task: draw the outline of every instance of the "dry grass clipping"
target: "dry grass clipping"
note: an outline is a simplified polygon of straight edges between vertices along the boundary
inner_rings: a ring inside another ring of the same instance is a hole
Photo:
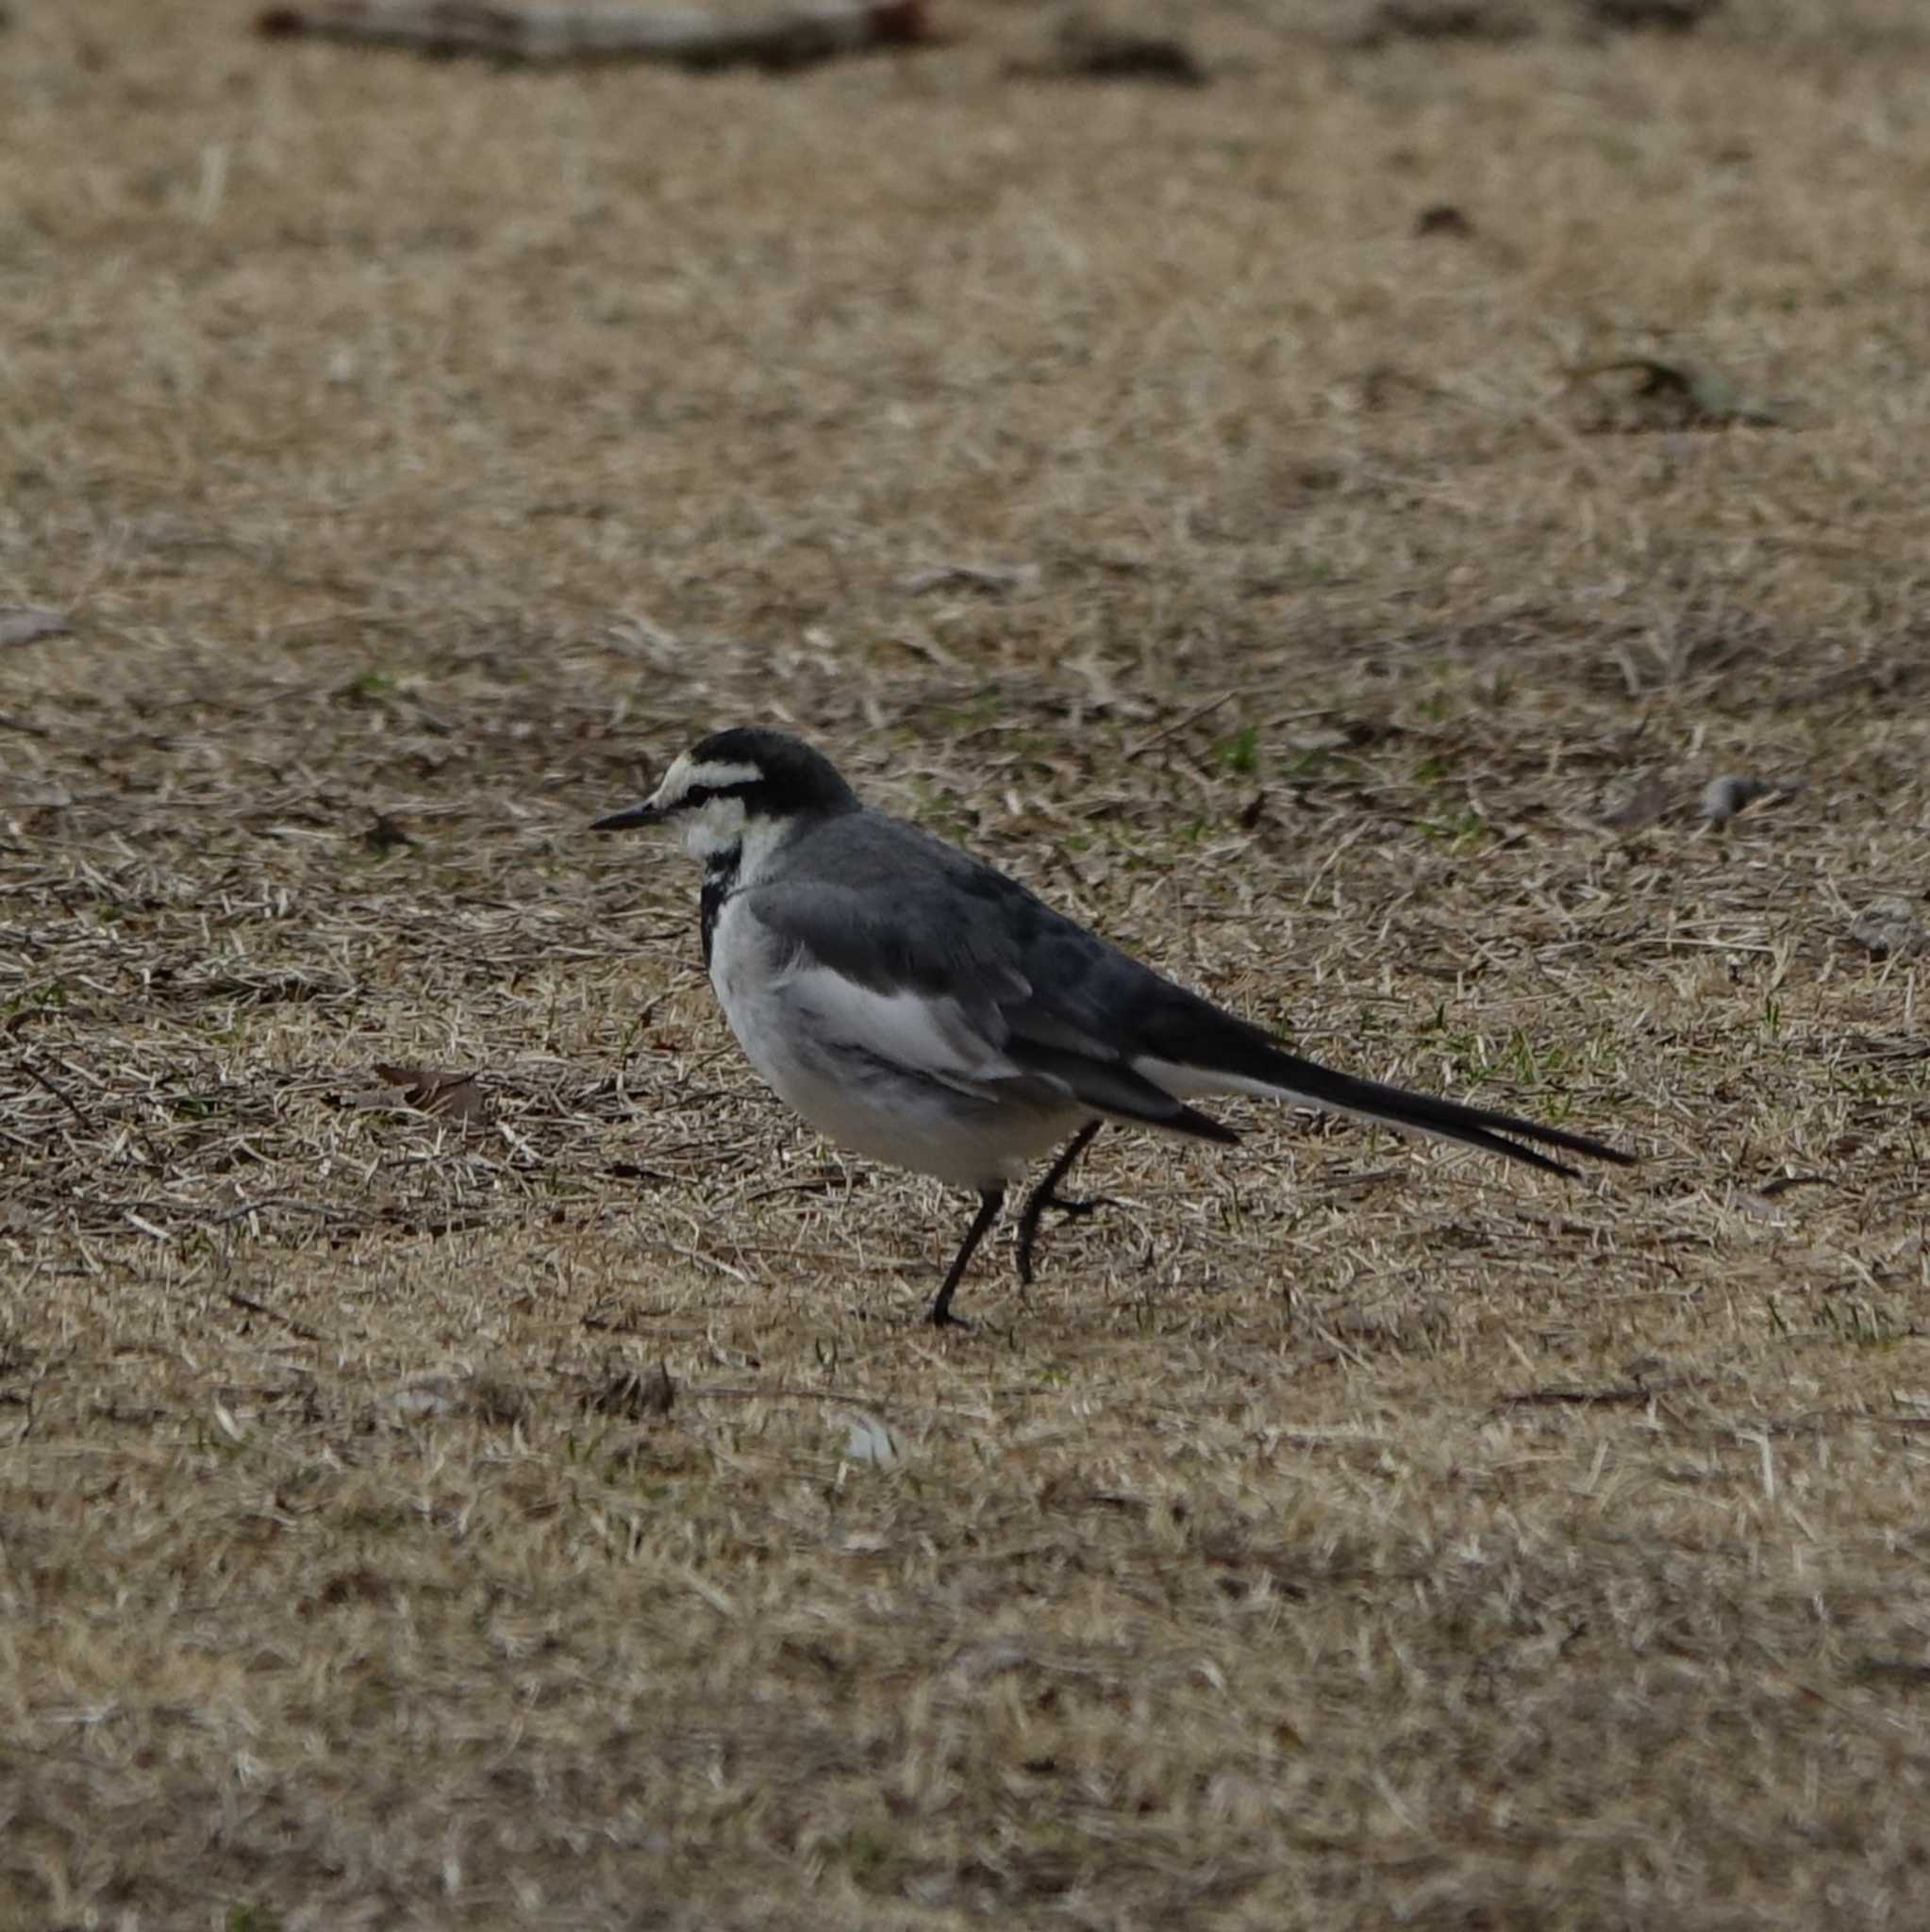
[[[499,73],[252,41],[229,7],[25,8],[0,75],[0,358],[8,387],[0,601],[68,622],[0,660],[0,1924],[83,1927],[621,1926],[1874,1927],[1923,1918],[1930,1731],[1921,959],[1851,940],[1860,910],[1925,893],[1925,250],[1916,8],[1785,6],[1692,35],[1350,48],[1332,9],[1201,9],[1188,26],[1217,80],[1197,92],[1007,79],[1045,28],[1029,9],[954,1],[948,48],[789,80]],[[967,1283],[976,1336],[937,1341],[916,1321],[965,1209],[929,1186],[837,1158],[762,1094],[725,1038],[696,964],[694,881],[674,856],[582,832],[702,729],[757,716],[808,728],[869,788],[1325,1058],[1623,1136],[1650,1157],[1634,1177],[1573,1189],[1349,1128],[1249,1109],[1237,1158],[1108,1133],[1089,1177],[1122,1207],[1048,1236],[1029,1299],[993,1251]],[[1802,420],[1590,434],[1564,373],[1622,357],[1706,364]],[[1696,803],[1724,774],[1774,786],[1719,827]]]

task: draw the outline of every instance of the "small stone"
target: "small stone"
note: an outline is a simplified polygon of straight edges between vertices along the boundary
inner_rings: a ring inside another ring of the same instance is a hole
[[[1710,781],[1703,793],[1700,809],[1703,817],[1712,824],[1720,825],[1726,823],[1755,800],[1767,794],[1772,788],[1761,779],[1745,775],[1723,775]]]
[[[8,646],[24,645],[50,637],[71,634],[71,627],[62,612],[43,607],[0,607],[0,645]]]
[[[1911,958],[1922,952],[1930,941],[1930,935],[1912,905],[1901,898],[1886,898],[1873,903],[1858,914],[1849,928],[1849,938],[1876,957]]]

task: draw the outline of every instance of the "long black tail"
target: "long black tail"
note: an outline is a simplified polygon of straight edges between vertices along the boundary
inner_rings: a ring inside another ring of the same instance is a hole
[[[1239,1077],[1289,1099],[1393,1125],[1423,1131],[1565,1176],[1578,1178],[1578,1170],[1521,1142],[1525,1141],[1620,1165],[1635,1165],[1636,1157],[1591,1138],[1511,1115],[1339,1073],[1269,1044],[1261,1049],[1249,1045],[1242,1058]]]

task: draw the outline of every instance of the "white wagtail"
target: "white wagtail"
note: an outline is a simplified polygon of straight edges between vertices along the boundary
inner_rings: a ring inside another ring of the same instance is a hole
[[[727,1021],[753,1067],[813,1126],[849,1150],[978,1191],[981,1204],[929,1310],[933,1324],[952,1324],[951,1300],[972,1255],[1026,1167],[1064,1141],[1063,1151],[1023,1206],[1016,1251],[1021,1281],[1031,1282],[1033,1243],[1045,1208],[1078,1214],[1099,1204],[1063,1200],[1057,1191],[1104,1121],[1125,1122],[1231,1144],[1235,1132],[1186,1102],[1205,1092],[1258,1095],[1431,1133],[1563,1175],[1576,1172],[1521,1141],[1624,1164],[1633,1157],[1576,1133],[1335,1072],[1289,1052],[1271,1035],[1139,963],[998,871],[908,824],[865,808],[835,767],[812,746],[781,732],[740,727],[713,734],[676,758],[648,801],[596,822],[597,831],[674,823],[704,868],[700,924],[706,967]]]

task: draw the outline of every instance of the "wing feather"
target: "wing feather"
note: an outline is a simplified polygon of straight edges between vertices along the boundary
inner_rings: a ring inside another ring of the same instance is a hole
[[[1002,1051],[994,1030],[955,998],[926,995],[907,987],[889,991],[863,985],[828,963],[809,963],[800,955],[781,977],[782,991],[796,1012],[808,1018],[824,1038],[902,1069],[978,1093],[993,1083],[1019,1077],[1022,1070]]]
[[[1204,1138],[1232,1141],[1234,1133],[1135,1070],[1121,1043],[1136,1037],[1108,1024],[1122,1004],[1119,986],[1093,985],[1109,977],[1145,995],[1165,986],[1156,975],[1057,913],[1014,880],[909,826],[867,812],[836,820],[836,841],[794,856],[812,882],[760,881],[746,890],[750,909],[788,956],[786,988],[827,1033],[847,1044],[970,1092],[1053,1093],[1091,1111]]]
[[[1572,1172],[1525,1141],[1624,1164],[1631,1157],[1582,1134],[1342,1074],[1289,1053],[1275,1037],[1166,978],[1046,906],[1025,888],[975,858],[902,822],[863,810],[801,832],[795,856],[811,884],[759,883],[748,888],[760,919],[806,967],[821,965],[857,991],[826,997],[869,1038],[952,1084],[1042,1083],[1094,1111],[1219,1140],[1232,1133],[1185,1104],[1188,1093],[1238,1091],[1263,1094],[1432,1133],[1559,1174]]]

